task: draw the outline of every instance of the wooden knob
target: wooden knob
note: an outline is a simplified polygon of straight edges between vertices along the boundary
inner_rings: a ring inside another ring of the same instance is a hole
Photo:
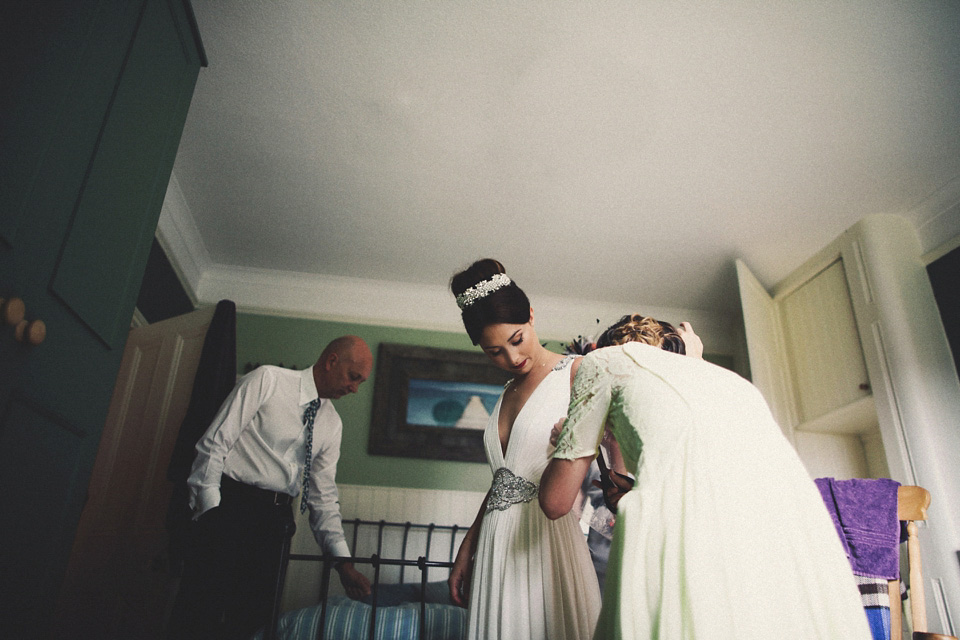
[[[22,320],[17,326],[15,330],[15,337],[19,342],[35,346],[40,344],[45,340],[46,334],[46,328],[45,323],[41,320],[36,320],[30,321]]]
[[[15,297],[8,300],[0,299],[0,314],[4,323],[11,326],[17,326],[23,319],[25,315],[25,305],[21,299]]]

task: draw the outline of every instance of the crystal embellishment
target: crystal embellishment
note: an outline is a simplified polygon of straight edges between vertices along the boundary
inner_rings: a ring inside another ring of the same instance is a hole
[[[504,273],[499,273],[492,276],[490,279],[484,280],[468,288],[461,294],[456,297],[456,301],[461,311],[478,300],[512,283],[510,278]]]
[[[537,497],[539,488],[536,484],[516,475],[505,467],[501,467],[495,472],[486,511],[497,510],[504,510],[515,504],[530,502]]]

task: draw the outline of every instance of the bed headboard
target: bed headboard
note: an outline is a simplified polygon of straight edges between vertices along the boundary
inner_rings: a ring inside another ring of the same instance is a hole
[[[432,561],[450,561],[458,549],[466,530],[475,518],[485,494],[480,492],[450,491],[352,485],[338,485],[345,535],[355,557],[369,557],[375,553],[382,558],[417,560],[421,555]],[[321,590],[320,563],[293,560],[288,566],[281,609],[286,611],[316,604]],[[297,530],[291,545],[291,554],[318,554],[319,550],[311,533],[307,515],[297,513]],[[380,583],[420,582],[420,570],[385,565],[380,568]],[[449,570],[432,568],[428,572],[428,581],[446,580]],[[330,581],[330,594],[343,594],[342,587],[335,575]],[[357,565],[357,569],[372,579],[372,567]]]

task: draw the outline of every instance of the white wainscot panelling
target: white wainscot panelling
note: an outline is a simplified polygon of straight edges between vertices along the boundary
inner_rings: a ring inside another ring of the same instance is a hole
[[[344,519],[384,520],[394,522],[409,522],[427,524],[469,526],[473,522],[485,494],[477,492],[414,489],[352,485],[340,485],[339,489],[342,515]]]

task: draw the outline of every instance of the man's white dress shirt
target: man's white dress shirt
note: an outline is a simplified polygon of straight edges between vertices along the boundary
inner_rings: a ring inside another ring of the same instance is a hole
[[[211,425],[196,446],[197,453],[188,482],[190,490],[190,505],[196,517],[219,504],[221,474],[248,485],[296,496],[300,493],[305,459],[306,431],[302,418],[307,405],[318,397],[312,370],[295,371],[267,365],[259,367],[242,378],[225,401]],[[322,399],[314,422],[308,503],[311,528],[320,547],[333,555],[348,557],[350,552],[343,532],[335,479],[343,424],[330,399]]]

